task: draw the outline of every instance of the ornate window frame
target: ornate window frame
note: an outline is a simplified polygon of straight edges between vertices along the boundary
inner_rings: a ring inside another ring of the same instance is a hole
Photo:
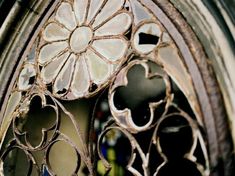
[[[210,53],[208,48],[203,48],[200,42],[203,37],[199,35],[199,40],[187,22],[172,4],[167,1],[156,1],[142,0],[143,4],[151,10],[170,35],[183,56],[185,66],[188,70],[192,78],[192,82],[200,105],[199,111],[202,115],[203,119],[201,119],[205,127],[208,144],[208,149],[211,168],[213,168],[212,173],[216,175],[216,173],[224,172],[228,175],[232,173],[233,168],[232,164],[234,156],[230,153],[233,151],[233,142],[232,138],[233,134],[229,129],[229,124],[232,131],[234,120],[232,119],[233,109],[233,91],[222,86],[231,84],[222,71],[227,69],[216,63],[220,58],[215,58],[213,68],[208,61],[208,55],[211,59],[215,52],[212,45]],[[53,10],[59,1],[31,1],[25,4],[18,2],[14,5],[11,12],[0,30],[1,36],[0,41],[4,44],[1,50],[1,61],[2,68],[0,74],[0,82],[2,86],[0,90],[1,102],[1,121],[3,120],[4,114],[10,94],[16,79],[20,73],[23,61],[30,51],[30,47],[34,42],[45,20]],[[221,53],[225,59],[230,56],[225,53]],[[228,117],[232,121],[232,125],[228,123]],[[9,40],[10,33],[14,40]],[[225,100],[226,110],[222,105]],[[230,69],[226,74],[231,76]],[[222,172],[220,167],[224,168]],[[220,81],[218,84],[217,77]],[[185,3],[184,6],[189,5]],[[230,52],[229,48],[226,49]],[[227,93],[230,97],[226,96]]]

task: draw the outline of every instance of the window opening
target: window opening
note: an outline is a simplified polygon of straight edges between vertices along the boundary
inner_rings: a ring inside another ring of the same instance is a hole
[[[151,9],[144,2],[152,3],[148,0],[105,0],[99,1],[77,0],[61,0],[44,24],[24,62],[20,69],[20,73],[10,96],[1,127],[1,153],[1,173],[7,175],[65,175],[126,175],[154,175],[158,176],[175,175],[185,175],[206,176],[210,174],[209,156],[207,150],[205,132],[200,105],[190,72],[184,62],[183,55],[170,34]]]

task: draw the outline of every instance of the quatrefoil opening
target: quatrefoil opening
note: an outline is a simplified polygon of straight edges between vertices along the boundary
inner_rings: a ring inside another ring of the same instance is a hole
[[[118,124],[122,127],[128,130],[133,133],[135,133],[149,129],[155,120],[160,118],[166,112],[169,105],[171,101],[171,88],[169,78],[163,69],[152,61],[145,60],[134,60],[130,63],[118,73],[113,83],[110,88],[109,93],[109,101],[111,112],[115,119]]]
[[[59,110],[57,106],[54,103],[52,99],[48,97],[43,95],[36,94],[31,97],[30,96],[30,100],[24,100],[30,102],[30,105],[25,102],[26,104],[25,109],[28,112],[23,112],[18,116],[13,119],[13,122],[14,134],[16,138],[18,143],[25,148],[32,151],[39,150],[43,148],[48,145],[48,144],[56,135],[56,131],[58,128],[59,122],[58,124],[59,116]],[[52,104],[48,104],[48,102],[53,102]]]

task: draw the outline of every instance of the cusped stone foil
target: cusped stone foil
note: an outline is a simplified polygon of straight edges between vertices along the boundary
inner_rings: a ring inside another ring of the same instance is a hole
[[[145,20],[141,22],[136,26],[135,30],[132,35],[132,46],[134,50],[135,48],[136,53],[138,53],[142,55],[146,55],[151,53],[152,52],[157,49],[158,46],[164,42],[163,40],[162,33],[163,30],[156,20]]]
[[[95,94],[109,82],[110,78],[118,69],[126,59],[127,53],[130,43],[125,36],[131,26],[133,19],[132,14],[124,9],[125,0],[102,0],[98,1],[92,0],[76,0],[72,1],[62,1],[44,27],[41,34],[41,38],[43,42],[42,46],[40,46],[37,60],[41,70],[40,76],[44,84],[48,85],[52,85],[52,91],[53,95],[60,99],[71,100],[85,97],[89,97]]]
[[[171,92],[171,85],[170,80],[168,76],[165,71],[161,69],[161,67],[147,59],[141,58],[138,60],[134,60],[130,62],[127,66],[120,70],[114,80],[109,90],[109,104],[111,112],[114,118],[118,125],[132,133],[136,133],[150,129],[153,124],[155,120],[161,118],[167,112],[168,108],[172,101],[173,96]],[[134,80],[134,87],[130,85],[131,87],[135,89],[135,94],[130,95],[130,91],[126,94],[124,94],[128,96],[128,102],[132,102],[132,96],[139,97],[134,100],[140,100],[141,109],[147,108],[149,113],[143,116],[139,113],[133,113],[131,108],[126,105],[127,104],[122,105],[123,101],[116,102],[117,99],[119,89],[127,88],[129,85],[129,83]],[[136,79],[129,77],[131,70],[137,66],[139,67],[144,71],[140,74],[134,76],[138,77],[142,77],[152,83],[142,82],[136,82]],[[160,108],[164,108],[162,112],[156,116],[155,111]],[[141,124],[136,123],[136,119],[142,120],[145,122]],[[146,98],[153,93],[155,94],[155,98]],[[147,107],[142,103],[147,99]],[[141,92],[136,93],[136,90],[138,90],[141,89]],[[156,78],[157,82],[151,82]],[[153,92],[153,84],[156,86]],[[158,96],[160,92],[164,96]],[[143,97],[143,93],[145,98],[144,99],[140,98]]]

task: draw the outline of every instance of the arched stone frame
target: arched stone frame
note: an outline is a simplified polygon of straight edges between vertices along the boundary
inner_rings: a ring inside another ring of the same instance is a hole
[[[224,107],[220,107],[222,100],[219,88],[213,72],[207,62],[207,58],[197,38],[191,29],[182,17],[170,3],[166,1],[157,1],[155,6],[152,1],[143,0],[143,3],[152,10],[162,24],[173,39],[183,56],[186,67],[189,71],[199,100],[204,122],[206,127],[209,153],[211,167],[215,168],[215,172],[221,172],[216,167],[220,165],[220,162],[225,163],[224,168],[230,168],[233,161],[233,157],[231,153],[233,147],[229,130],[227,132],[228,127],[226,114]],[[8,42],[9,48],[4,50],[3,54],[3,67],[9,74],[4,73],[4,75],[10,75],[14,74],[16,78],[19,73],[20,69],[16,69],[16,72],[12,72],[9,68],[14,69],[17,65],[21,65],[23,61],[18,58],[24,58],[29,51],[29,46],[35,41],[35,33],[39,32],[40,27],[40,23],[43,23],[42,17],[47,18],[46,14],[51,11],[50,10],[57,2],[50,1],[44,2],[35,2],[32,8],[36,10],[29,9],[31,15],[26,15],[25,21],[22,22],[23,27],[25,25],[24,33],[16,36],[15,41]],[[3,82],[2,92],[5,92],[5,99],[8,99],[12,85],[13,87],[14,80],[9,84],[9,79],[1,79]],[[15,43],[18,39],[23,46],[15,46],[19,43]],[[2,107],[5,109],[7,100],[5,100]],[[223,169],[230,174],[231,169]],[[4,85],[10,85],[8,89],[4,88]],[[23,11],[19,5],[20,13]],[[26,20],[32,20],[29,24]],[[18,29],[22,31],[22,26]],[[4,93],[0,94],[4,96]],[[221,160],[218,158],[224,158]],[[17,10],[17,5],[15,7]],[[12,60],[13,57],[15,61]]]

